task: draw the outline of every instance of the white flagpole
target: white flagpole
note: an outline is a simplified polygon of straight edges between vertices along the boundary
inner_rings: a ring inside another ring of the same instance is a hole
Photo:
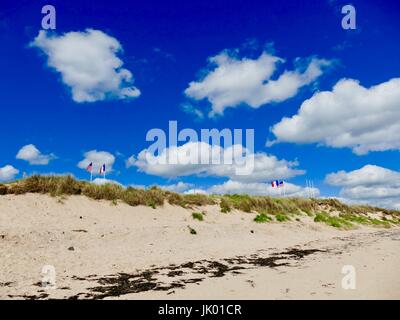
[[[313,182],[311,179],[310,183],[310,187],[312,198],[314,198]]]
[[[308,189],[307,178],[306,180],[306,189],[308,196],[309,194]]]

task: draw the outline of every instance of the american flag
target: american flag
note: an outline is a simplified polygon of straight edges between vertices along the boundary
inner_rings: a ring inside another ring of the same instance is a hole
[[[106,171],[106,166],[104,163],[101,167],[99,172],[101,173],[99,174],[104,174]]]
[[[93,163],[92,162],[87,166],[86,170],[89,172],[92,172],[93,168]]]

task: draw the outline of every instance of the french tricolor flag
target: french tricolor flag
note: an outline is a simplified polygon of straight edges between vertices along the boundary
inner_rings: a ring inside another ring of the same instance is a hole
[[[273,188],[276,187],[280,186],[279,185],[279,181],[277,180],[273,181],[272,180],[271,184]]]
[[[106,166],[104,163],[100,168],[100,172],[99,170],[100,174],[105,174],[106,170]]]

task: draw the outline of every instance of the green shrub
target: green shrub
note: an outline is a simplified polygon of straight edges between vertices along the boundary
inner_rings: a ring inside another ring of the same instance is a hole
[[[279,213],[275,215],[276,220],[280,222],[290,221],[290,218],[286,215],[282,213]]]
[[[260,223],[268,222],[272,221],[272,218],[264,213],[261,213],[257,215],[254,219],[255,222]]]
[[[205,220],[204,219],[203,214],[198,212],[193,212],[192,215],[193,219],[201,221]]]

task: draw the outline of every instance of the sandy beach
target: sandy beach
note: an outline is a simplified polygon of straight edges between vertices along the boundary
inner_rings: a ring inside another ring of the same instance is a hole
[[[255,213],[246,213],[235,210],[225,214],[215,205],[189,209],[167,204],[156,209],[143,206],[131,207],[126,204],[75,196],[64,198],[35,194],[5,195],[0,197],[0,299],[7,299],[209,299],[400,299],[400,228],[358,227],[352,230],[341,230],[316,222],[306,215],[289,222],[254,223]],[[355,289],[346,289],[342,287],[343,266],[353,266],[355,273]],[[54,279],[46,285],[44,265],[54,269]],[[204,221],[193,219],[192,212],[203,212]]]

